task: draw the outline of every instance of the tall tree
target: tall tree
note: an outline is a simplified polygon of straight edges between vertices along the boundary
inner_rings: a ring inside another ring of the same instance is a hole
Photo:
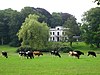
[[[20,44],[19,40],[18,42],[18,37],[16,35],[22,23],[22,18],[20,17],[22,17],[19,11],[18,13],[16,10],[13,10],[10,8],[7,9],[4,10],[4,11],[6,18],[8,15],[9,19],[9,20],[7,24],[9,28],[9,39],[10,37],[9,45],[14,46],[19,46]]]
[[[71,48],[72,47],[72,43],[74,40],[73,36],[79,36],[80,34],[80,30],[78,25],[76,21],[76,18],[74,16],[70,16],[72,17],[68,18],[67,22],[66,20],[63,26],[67,29],[65,29],[66,36],[67,34],[69,38],[68,40],[70,43]]]
[[[53,12],[52,14],[51,23],[51,27],[60,26],[62,26],[62,18],[60,14],[60,13]]]
[[[43,23],[43,21],[46,22],[50,27],[51,25],[51,21],[50,20],[52,16],[48,11],[42,8],[36,8],[37,12],[41,14],[42,16],[38,19],[42,20]],[[44,17],[43,18],[43,16],[44,16]],[[41,22],[41,21],[40,20],[40,22]]]
[[[31,14],[27,17],[29,18],[26,18],[24,23],[22,24],[21,28],[18,33],[19,34],[17,34],[20,40],[22,40],[22,45],[29,45],[35,49],[40,49],[45,47],[48,41],[49,35],[49,29],[46,23],[43,22],[43,23],[38,22],[38,20],[39,16],[35,15],[36,14],[32,15]]]
[[[64,21],[68,21],[66,20],[72,16],[72,15],[68,13],[60,13],[60,15],[62,19],[62,25],[66,22]]]
[[[9,26],[8,28],[9,17],[6,15],[5,14],[4,10],[0,10],[0,40],[1,38],[0,42],[2,45],[5,44],[7,44],[9,40]]]
[[[49,21],[48,21],[51,15],[49,15],[51,14],[44,9],[42,8],[27,7],[24,7],[21,11],[22,16],[23,18],[23,22],[24,22],[26,17],[28,17],[28,15],[33,14],[39,15],[40,16],[38,20],[38,21],[42,23],[43,21],[49,24]]]
[[[82,21],[83,21],[83,25],[82,28],[84,32],[83,36],[84,34],[83,38],[84,37],[86,43],[91,44],[91,46],[92,46],[96,45],[99,49],[100,45],[100,7],[95,7],[97,8],[93,8],[88,11],[84,13]]]

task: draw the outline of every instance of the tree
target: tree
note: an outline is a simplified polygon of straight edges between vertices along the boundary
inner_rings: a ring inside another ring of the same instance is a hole
[[[62,26],[62,18],[60,14],[61,13],[57,13],[53,12],[52,14],[51,23],[51,27],[60,26]]]
[[[60,13],[60,15],[62,19],[62,25],[66,22],[64,21],[68,21],[66,20],[72,16],[72,15],[68,13]]]
[[[36,14],[36,15],[40,16],[38,20],[38,21],[42,23],[43,21],[47,23],[48,25],[49,23],[49,19],[51,16],[49,12],[42,8],[38,8],[30,7],[24,7],[21,11],[21,12],[23,19],[23,23],[25,19],[25,18],[29,16],[28,15],[32,14]]]
[[[98,47],[99,49],[100,45],[100,7],[95,7],[97,8],[93,8],[88,11],[84,13],[82,21],[83,21],[83,25],[82,28],[84,32],[83,37],[86,43],[90,44],[91,46],[95,46],[94,45]]]
[[[18,33],[17,36],[18,34],[19,40],[22,40],[22,45],[30,45],[32,48],[37,49],[41,49],[46,47],[48,41],[49,35],[49,29],[46,23],[42,22],[43,23],[38,22],[38,20],[39,16],[35,15],[36,14],[32,15],[31,14],[27,17],[29,18],[26,18],[24,23],[22,24],[21,28]]]
[[[43,21],[42,22],[44,21],[46,23],[50,26],[51,25],[51,21],[50,20],[52,16],[48,11],[42,8],[36,8],[37,12],[41,14],[41,17],[38,19]],[[41,22],[40,20],[39,22]]]
[[[73,36],[79,36],[80,34],[80,30],[76,21],[76,18],[74,16],[70,16],[72,17],[68,18],[67,22],[66,20],[63,26],[66,28],[65,31],[66,35],[68,35],[69,39],[68,40],[70,43],[71,48],[72,47],[72,43],[74,40]]]
[[[7,44],[9,40],[9,29],[8,25],[9,17],[5,15],[4,10],[0,10],[0,42],[3,46],[3,44]]]
[[[10,37],[9,45],[12,46],[19,46],[20,45],[20,41],[19,41],[17,36],[16,35],[19,29],[20,28],[23,21],[22,22],[22,17],[19,11],[18,13],[16,10],[12,10],[10,7],[9,9],[5,9],[4,12],[6,17],[7,15],[9,18],[9,20],[7,24],[9,28],[9,39]]]
[[[66,20],[67,22],[68,18],[69,18],[73,15],[66,13],[61,13],[63,12],[59,13],[54,12],[53,11],[52,16],[50,19],[50,23],[51,21],[50,26],[51,27],[59,26],[63,26],[63,25],[65,22]]]

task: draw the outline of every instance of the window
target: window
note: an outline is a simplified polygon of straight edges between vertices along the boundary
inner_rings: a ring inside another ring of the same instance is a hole
[[[59,35],[59,32],[57,32],[57,35]]]
[[[55,35],[55,33],[53,31],[53,35]]]
[[[57,41],[60,41],[59,37],[57,37]]]
[[[56,29],[59,30],[59,28]]]
[[[53,36],[53,40],[56,40],[54,38]]]
[[[50,32],[50,35],[52,35],[52,32]]]
[[[52,37],[50,37],[50,41],[52,41]]]

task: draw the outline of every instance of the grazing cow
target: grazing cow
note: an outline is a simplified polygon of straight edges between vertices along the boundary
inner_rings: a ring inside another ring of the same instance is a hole
[[[21,56],[25,56],[25,52],[23,51],[19,51],[19,55]]]
[[[39,51],[35,51],[34,50],[33,55],[37,56],[35,55],[41,56],[39,55],[43,55],[43,53]]]
[[[51,55],[59,56],[61,59],[61,57],[58,51],[54,50],[52,52],[51,50]]]
[[[8,58],[8,56],[7,52],[3,51],[2,50],[2,55],[7,58]]]
[[[32,51],[29,51],[25,52],[25,56],[28,58],[26,59],[30,58],[30,59],[34,58],[33,52]]]
[[[96,53],[92,51],[88,51],[88,56],[91,55],[96,57]]]
[[[72,56],[74,56],[78,58],[78,60],[80,56],[77,52],[73,51],[69,51],[69,55]]]
[[[20,51],[19,54],[21,56],[27,57],[27,59],[30,58],[30,59],[34,58],[33,53],[32,51],[26,51],[28,52]]]

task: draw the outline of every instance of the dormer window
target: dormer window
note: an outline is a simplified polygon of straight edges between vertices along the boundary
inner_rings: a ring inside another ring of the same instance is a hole
[[[59,30],[59,28],[56,29]]]

